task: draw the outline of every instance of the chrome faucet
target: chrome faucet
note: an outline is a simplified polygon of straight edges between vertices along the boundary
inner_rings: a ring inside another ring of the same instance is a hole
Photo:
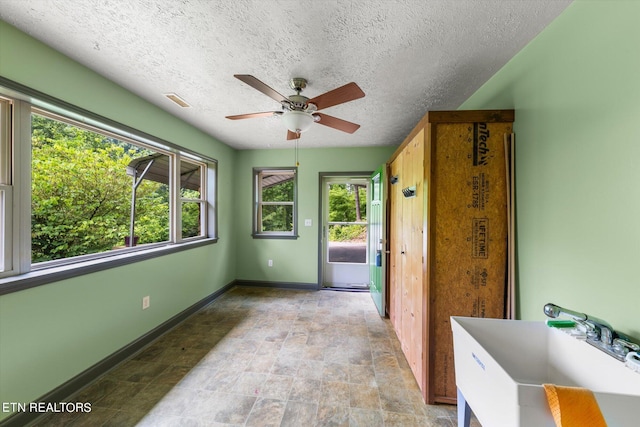
[[[591,338],[601,341],[605,345],[609,346],[613,345],[613,341],[616,336],[614,329],[606,322],[598,318],[557,306],[557,305],[549,303],[544,306],[544,312],[548,317],[555,318],[562,314],[567,316],[584,325],[588,328],[587,336],[591,335]]]
[[[617,332],[606,322],[598,318],[557,306],[550,303],[545,305],[543,311],[549,317],[556,318],[562,314],[574,320],[578,323],[586,327],[587,333],[586,342],[597,348],[620,361],[624,361],[628,352],[640,350],[640,345],[636,343],[629,337],[621,333]]]

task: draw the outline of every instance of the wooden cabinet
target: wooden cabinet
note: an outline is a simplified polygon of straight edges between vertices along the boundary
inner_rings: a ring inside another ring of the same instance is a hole
[[[399,181],[390,188],[391,217],[390,244],[390,303],[389,316],[402,345],[402,349],[416,378],[421,378],[424,374],[424,364],[422,360],[422,346],[416,344],[422,342],[425,324],[422,317],[423,309],[422,305],[425,295],[423,287],[423,265],[420,258],[423,251],[423,206],[424,196],[422,179],[424,158],[424,132],[421,131],[408,143],[390,166],[390,176],[398,177]],[[415,185],[415,196],[407,198],[401,192],[402,188]],[[393,217],[402,219],[394,221]],[[413,260],[418,256],[418,261]]]
[[[507,281],[509,215],[509,151],[514,110],[428,112],[390,159],[388,163],[390,210],[389,235],[389,316],[408,362],[427,403],[455,403],[456,395],[450,315],[504,318],[509,287]]]

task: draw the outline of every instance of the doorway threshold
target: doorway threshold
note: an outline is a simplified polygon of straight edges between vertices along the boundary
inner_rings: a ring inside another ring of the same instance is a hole
[[[370,290],[368,285],[364,284],[339,284],[335,285],[324,285],[322,289],[327,290],[341,291],[354,292],[369,292]]]

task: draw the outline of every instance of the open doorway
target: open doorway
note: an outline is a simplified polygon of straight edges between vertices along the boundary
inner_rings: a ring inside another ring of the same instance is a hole
[[[320,256],[321,286],[325,288],[360,290],[368,290],[370,282],[369,274],[367,236],[368,230],[367,212],[368,208],[368,198],[370,182],[369,175],[360,174],[345,176],[321,176],[321,187],[322,185]]]

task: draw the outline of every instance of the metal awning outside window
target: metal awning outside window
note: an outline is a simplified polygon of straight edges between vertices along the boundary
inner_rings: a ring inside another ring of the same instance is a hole
[[[145,179],[169,185],[169,156],[162,154],[155,154],[138,158],[131,161],[127,167],[127,175],[141,179]],[[200,173],[200,166],[196,164],[182,161],[180,170],[181,178],[181,188],[193,190],[199,190],[201,182]]]
[[[268,174],[267,173],[263,174],[261,181],[261,185],[263,189],[268,188],[281,183],[292,180],[294,173],[291,171],[286,171],[286,173]]]
[[[144,179],[168,185],[170,178],[169,156],[160,153],[138,158],[131,161],[126,169],[127,175],[132,176],[132,187],[129,242],[127,242],[127,246],[135,246],[135,213],[136,196],[138,187]],[[200,165],[188,162],[180,161],[180,188],[198,191],[201,191],[201,170]]]

